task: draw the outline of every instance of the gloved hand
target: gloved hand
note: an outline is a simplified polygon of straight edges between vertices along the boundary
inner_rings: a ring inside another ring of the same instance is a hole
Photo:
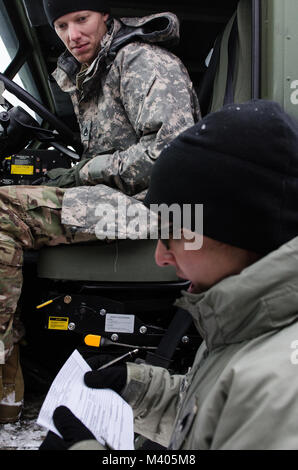
[[[126,384],[127,378],[127,368],[125,364],[119,364],[100,370],[94,370],[87,372],[84,376],[84,380],[85,384],[89,387],[98,389],[103,388],[107,388],[111,389],[120,394],[124,388]],[[96,359],[98,362],[98,356],[93,358],[92,358],[87,361],[92,369],[96,366]]]
[[[78,171],[75,166],[71,168],[56,168],[46,172],[43,176],[32,182],[34,186],[40,185],[64,188],[79,186]]]
[[[87,440],[96,440],[96,439],[89,429],[77,418],[73,414],[66,406],[60,406],[54,411],[53,418],[54,423],[57,429],[63,437],[62,439],[56,434],[51,431],[49,431],[39,450],[66,450],[76,443]]]
[[[47,182],[44,184],[47,186],[52,186],[56,187],[65,188],[74,187],[82,185],[79,175],[81,168],[86,164],[89,159],[85,159],[68,169],[62,168],[56,168],[51,170],[46,173]]]

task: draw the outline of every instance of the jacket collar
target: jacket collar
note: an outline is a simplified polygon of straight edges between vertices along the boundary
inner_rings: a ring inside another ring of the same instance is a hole
[[[296,238],[244,270],[238,275],[227,278],[220,282],[204,293],[199,294],[183,293],[183,297],[175,303],[192,314],[194,322],[205,341],[209,350],[221,346],[240,342],[251,339],[273,330],[285,327],[298,319],[298,238]]]

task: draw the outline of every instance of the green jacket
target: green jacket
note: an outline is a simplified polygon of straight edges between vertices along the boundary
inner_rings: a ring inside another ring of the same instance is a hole
[[[167,370],[147,365],[128,364],[128,381],[122,396],[133,406],[136,432],[171,449],[210,450],[263,450],[298,449],[298,288],[298,237],[244,270],[241,274],[227,278],[200,295],[185,293],[177,303],[191,313],[198,329],[204,340],[198,351],[192,368],[186,376],[170,375]],[[97,444],[91,440],[85,447]]]
[[[128,364],[128,382],[123,397],[133,406],[135,418],[135,431],[173,449],[298,449],[298,368],[294,346],[298,338],[298,237],[245,270],[241,274],[223,280],[206,292],[198,295],[186,293],[178,304],[192,313],[195,323],[204,340],[198,351],[191,371],[185,376],[170,376],[167,371],[159,368]]]

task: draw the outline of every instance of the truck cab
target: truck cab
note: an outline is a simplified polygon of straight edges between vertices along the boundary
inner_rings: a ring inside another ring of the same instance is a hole
[[[171,268],[162,270],[154,264],[155,240],[117,240],[110,243],[98,242],[73,246],[59,246],[26,253],[24,269],[24,284],[18,312],[26,328],[26,334],[21,346],[26,391],[46,393],[54,377],[73,349],[78,348],[87,356],[101,353],[103,362],[136,347],[142,349],[141,360],[165,367],[177,373],[183,373],[191,366],[192,360],[201,340],[187,313],[178,311],[173,305],[182,290],[188,288],[188,283],[178,278]],[[180,24],[180,43],[172,49],[187,68],[196,90],[203,117],[230,103],[239,103],[258,98],[276,101],[294,117],[298,117],[298,64],[294,57],[298,40],[298,0],[220,0],[178,2],[131,0],[124,2],[110,0],[112,15],[116,17],[140,17],[167,11],[177,14]],[[81,145],[78,126],[70,100],[58,87],[52,75],[64,46],[47,22],[41,0],[0,0],[0,105],[0,185],[30,185],[52,168],[70,168],[80,159]],[[14,139],[7,139],[7,113],[15,117],[17,124]],[[38,130],[28,131],[32,118]]]

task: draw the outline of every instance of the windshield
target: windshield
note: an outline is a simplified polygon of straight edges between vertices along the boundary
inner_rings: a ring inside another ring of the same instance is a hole
[[[0,71],[3,73],[16,55],[19,46],[19,42],[17,38],[9,18],[6,11],[2,0],[0,0]]]
[[[2,0],[0,0],[0,72],[4,73],[7,68],[15,57],[18,51],[19,46],[19,42],[5,8]],[[38,92],[28,65],[25,63],[19,71],[19,72],[13,79],[14,82],[33,95],[36,99],[40,99]],[[31,110],[17,98],[7,91],[2,94],[8,101],[8,102],[14,106],[20,105],[36,119],[40,120],[32,110]],[[1,110],[4,109],[0,106]]]

